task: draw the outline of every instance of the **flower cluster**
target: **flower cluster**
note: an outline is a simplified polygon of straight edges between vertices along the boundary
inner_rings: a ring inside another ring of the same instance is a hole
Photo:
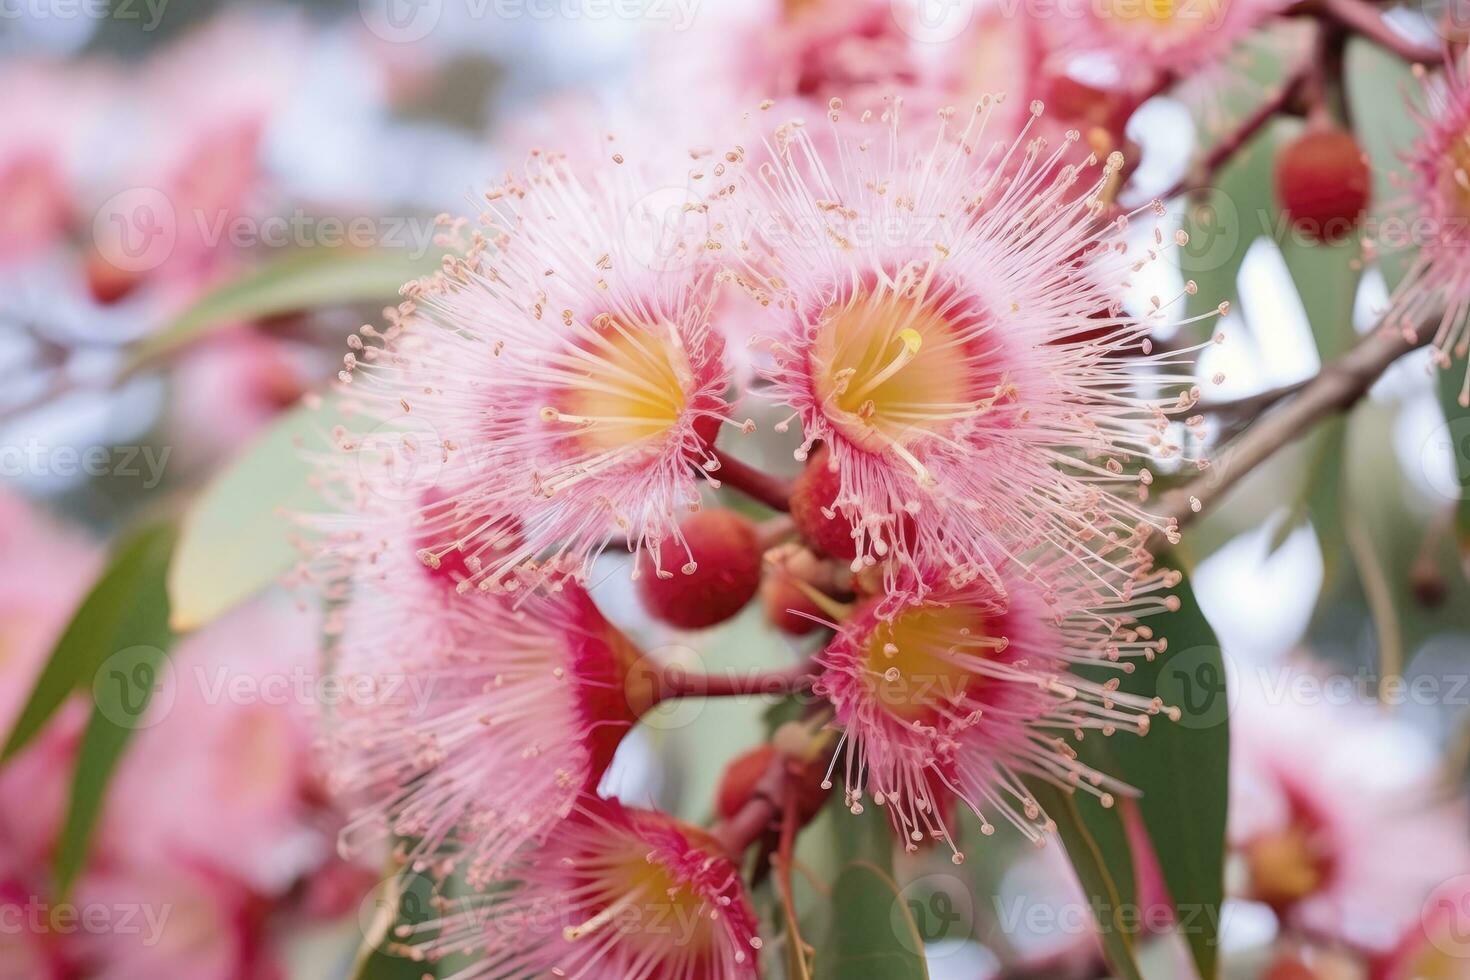
[[[1197,394],[1178,354],[1151,354],[1151,336],[1183,294],[1128,312],[1122,299],[1137,273],[1185,240],[1156,229],[1157,205],[1128,213],[1111,200],[1123,159],[1082,149],[1076,129],[1048,142],[1038,102],[1012,127],[990,95],[963,113],[945,107],[930,124],[907,125],[901,100],[851,118],[833,97],[819,133],[767,101],[731,127],[728,142],[683,150],[617,141],[571,157],[541,151],[486,192],[478,223],[442,217],[443,268],[408,287],[388,326],[353,336],[341,378],[346,421],[323,471],[340,507],[317,523],[326,542],[315,572],[340,602],[331,637],[341,674],[405,673],[434,682],[428,702],[342,714],[326,735],[339,790],[359,807],[349,840],[391,836],[417,871],[467,880],[472,898],[440,901],[443,915],[400,936],[409,956],[474,955],[477,975],[753,976],[759,946],[731,860],[760,832],[761,792],[740,796],[756,809],[753,832],[735,804],[714,835],[598,797],[600,783],[622,734],[658,701],[720,685],[667,689],[658,664],[604,618],[587,591],[610,551],[630,552],[650,614],[687,629],[728,618],[756,594],[763,547],[799,606],[775,611],[833,634],[801,680],[838,731],[849,808],[884,804],[907,847],[943,840],[960,860],[953,805],[1015,824],[1039,843],[1048,824],[1027,781],[1083,788],[1109,805],[1130,787],[1082,762],[1070,741],[1084,732],[1144,731],[1168,705],[1120,691],[1120,679],[1167,644],[1139,619],[1178,608],[1149,548],[1178,532],[1147,508],[1154,467],[1203,468],[1184,451]],[[803,475],[791,487],[738,458],[773,402]],[[769,535],[742,518],[702,520],[706,500],[732,488],[793,515]],[[657,931],[640,911],[655,899],[695,925],[680,940]],[[741,342],[751,354],[748,371],[730,361]],[[555,919],[550,941],[530,938]]]

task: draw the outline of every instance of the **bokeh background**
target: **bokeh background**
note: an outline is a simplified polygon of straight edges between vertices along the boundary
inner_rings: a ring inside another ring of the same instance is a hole
[[[927,31],[841,34],[851,9],[890,5],[837,4],[823,14],[834,31],[797,55],[780,37],[788,11],[766,0],[379,0],[285,4],[191,0],[2,0],[0,37],[0,733],[10,732],[0,783],[0,977],[347,977],[365,939],[381,938],[385,855],[339,856],[340,816],[312,753],[315,723],[344,694],[322,684],[320,612],[291,585],[293,542],[277,511],[309,505],[312,423],[298,408],[336,378],[350,331],[381,318],[401,282],[436,266],[435,215],[473,212],[479,189],[528,153],[609,125],[655,138],[707,131],[774,85],[801,99],[860,70],[862,59],[983,69],[1007,53],[970,29],[989,8],[939,3]],[[1470,422],[1449,417],[1423,350],[1395,365],[1361,404],[1271,459],[1192,529],[1184,550],[1196,598],[1225,658],[1229,697],[1217,673],[1180,673],[1168,695],[1212,697],[1236,730],[1233,823],[1272,807],[1250,793],[1271,774],[1304,772],[1374,819],[1352,846],[1417,872],[1416,887],[1470,874],[1470,830],[1460,798],[1470,755],[1470,597],[1453,512],[1465,495]],[[1269,166],[1299,120],[1284,118],[1170,213],[1194,237],[1176,267],[1154,264],[1132,302],[1198,282],[1204,309],[1231,298],[1229,316],[1159,341],[1181,345],[1220,332],[1196,369],[1212,400],[1245,399],[1308,379],[1374,324],[1389,295],[1384,271],[1353,245],[1317,250],[1280,231]],[[1063,976],[1094,957],[1090,921],[1057,848],[1035,854],[1009,841],[964,870],[925,855],[899,862],[903,898],[938,917],[927,956],[932,977]],[[704,820],[725,761],[765,737],[770,703],[746,699],[680,706],[642,723],[611,775],[618,794]],[[1277,83],[1294,50],[1287,41],[1241,68],[1251,84],[1206,105],[1162,94],[1134,112],[1119,140],[1138,162],[1127,193],[1140,200],[1178,185],[1201,152]],[[803,641],[764,638],[760,608],[700,635],[680,634],[645,618],[622,574],[608,574],[596,593],[605,611],[661,657],[704,666],[786,662]],[[1349,97],[1381,141],[1368,148],[1385,193],[1415,82],[1404,63],[1367,45],[1351,50]],[[1243,896],[1227,904],[1219,932],[1228,973],[1255,977],[1314,938],[1285,930],[1280,908]],[[1364,948],[1385,949],[1422,913],[1426,886],[1394,905],[1370,884],[1352,900],[1384,918],[1362,926]],[[1302,955],[1322,977],[1364,975],[1337,936]],[[1150,974],[1183,977],[1178,941],[1150,944]],[[1438,44],[1418,7],[1392,14],[1407,36]],[[1212,425],[1214,438],[1253,421],[1260,407],[1248,401]],[[786,443],[753,446],[772,468],[795,470]],[[168,570],[180,516],[198,544]],[[153,630],[158,640],[115,649],[108,638]],[[1109,79],[1084,63],[1075,74],[1105,88]],[[254,596],[260,578],[286,582]]]

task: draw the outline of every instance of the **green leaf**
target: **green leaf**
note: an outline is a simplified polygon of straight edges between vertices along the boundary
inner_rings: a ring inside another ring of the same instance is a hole
[[[1404,176],[1403,156],[1419,133],[1419,126],[1407,109],[1421,100],[1422,84],[1412,75],[1412,67],[1399,57],[1360,36],[1348,41],[1345,57],[1345,86],[1356,137],[1368,157],[1374,178],[1370,211],[1377,218],[1393,215],[1389,205],[1404,199],[1404,189],[1394,184],[1394,175]],[[1398,284],[1413,256],[1412,247],[1382,256],[1379,263],[1390,291]]]
[[[317,468],[307,454],[337,452],[331,444],[331,430],[344,418],[334,400],[321,403],[304,403],[275,422],[208,485],[183,518],[180,540],[167,578],[175,629],[183,633],[206,624],[278,580],[302,557],[293,539],[294,529],[286,513],[307,513],[323,508],[319,492],[311,483]]]
[[[374,900],[376,905],[370,920],[362,923],[365,935],[357,954],[350,974],[351,980],[423,980],[439,975],[437,965],[397,955],[389,949],[395,929],[405,923],[421,924],[428,915],[435,914],[436,884],[426,876],[404,869],[383,881],[370,894],[368,900]]]
[[[1116,809],[1104,808],[1091,796],[1067,791],[1040,780],[1027,780],[1027,787],[1050,819],[1055,823],[1073,868],[1094,911],[1106,914],[1108,921],[1098,921],[1099,938],[1112,968],[1122,980],[1141,980],[1141,973],[1135,957],[1132,934],[1124,916],[1135,904],[1134,861],[1125,829]]]
[[[1326,645],[1356,642],[1370,626],[1377,636],[1382,674],[1397,674],[1434,636],[1470,631],[1470,587],[1453,572],[1454,540],[1445,527],[1432,523],[1436,518],[1448,518],[1455,499],[1438,494],[1456,492],[1463,501],[1464,485],[1444,486],[1436,474],[1433,502],[1426,515],[1421,492],[1400,463],[1423,465],[1426,478],[1450,460],[1432,458],[1442,453],[1470,452],[1470,426],[1463,422],[1436,432],[1419,448],[1421,460],[1404,460],[1384,450],[1397,439],[1399,407],[1384,401],[1367,400],[1358,404],[1349,417],[1344,484],[1344,531],[1352,547],[1354,563],[1335,596],[1319,612],[1314,627]],[[1416,593],[1416,564],[1426,557],[1439,572],[1445,595],[1437,605],[1427,606]],[[1372,618],[1364,622],[1365,608]]]
[[[833,886],[831,930],[818,951],[815,970],[816,980],[926,980],[928,975],[923,954],[923,940],[896,882],[887,870],[866,861],[854,861],[843,868]]]
[[[1181,711],[1177,723],[1159,716],[1146,737],[1116,736],[1107,740],[1106,751],[1116,766],[1112,773],[1143,793],[1137,804],[1201,977],[1213,978],[1217,971],[1218,928],[1224,895],[1225,827],[1228,797],[1229,733],[1226,671],[1218,641],[1198,606],[1186,576],[1172,592],[1180,599],[1180,610],[1147,618],[1144,623],[1169,641],[1168,652],[1151,663],[1141,661],[1124,688],[1146,696],[1157,696]]]
[[[1457,537],[1462,549],[1470,549],[1470,407],[1461,403],[1467,371],[1470,371],[1470,365],[1457,361],[1450,368],[1437,371],[1441,407],[1445,415],[1449,447],[1454,460],[1455,470],[1460,492],[1455,512]]]
[[[67,814],[53,862],[57,893],[65,896],[84,865],[109,782],[130,739],[145,722],[146,711],[158,684],[158,668],[173,642],[164,581],[175,534],[173,527],[162,524],[139,532],[126,543],[78,612],[57,651],[89,669],[85,679],[91,683],[94,707],[78,753]]]
[[[1353,324],[1354,305],[1361,274],[1361,245],[1357,235],[1335,243],[1308,241],[1281,224],[1286,234],[1280,245],[1281,254],[1293,280],[1313,334],[1320,361],[1325,364],[1345,354],[1359,338]],[[1322,544],[1324,562],[1332,578],[1338,565],[1341,515],[1342,479],[1346,427],[1341,419],[1333,419],[1310,436],[1311,464],[1302,472],[1302,485],[1288,518],[1279,525],[1271,543],[1273,552],[1303,520],[1310,519]]]
[[[0,754],[0,762],[7,761],[23,749],[74,691],[88,686],[109,655],[131,644],[126,637],[150,624],[138,619],[149,614],[153,585],[145,573],[167,560],[175,538],[171,528],[153,527],[129,535],[118,542],[106,569],[80,604],[47,661]]]
[[[136,344],[124,369],[125,374],[204,336],[211,330],[226,324],[280,314],[360,302],[394,302],[403,283],[434,271],[441,259],[437,252],[415,257],[410,249],[319,248],[286,252],[207,292],[166,326]]]
[[[1247,252],[1256,239],[1271,232],[1270,217],[1274,208],[1274,161],[1279,140],[1272,126],[1250,141],[1219,171],[1214,186],[1190,197],[1182,226],[1189,235],[1189,242],[1180,249],[1180,269],[1185,278],[1195,280],[1199,290],[1186,298],[1186,314],[1191,317],[1209,313],[1223,301],[1239,302],[1238,277]]]

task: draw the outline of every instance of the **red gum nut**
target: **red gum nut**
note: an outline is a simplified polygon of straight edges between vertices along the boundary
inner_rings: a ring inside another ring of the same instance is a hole
[[[806,467],[794,483],[790,499],[790,513],[800,534],[813,549],[826,556],[851,561],[857,556],[851,523],[835,509],[834,503],[840,490],[839,474],[828,467],[829,451],[824,445],[812,454]]]
[[[1340,129],[1331,128],[1306,133],[1284,149],[1277,159],[1275,176],[1278,202],[1291,219],[1293,228],[1318,241],[1330,241],[1343,237],[1357,225],[1369,202],[1371,174],[1361,149],[1351,134]]]
[[[807,617],[814,616],[822,620],[827,616],[798,585],[796,580],[785,568],[770,568],[761,582],[760,593],[765,614],[768,622],[781,632],[793,636],[803,636],[821,628],[821,623]]]
[[[657,569],[651,552],[645,550],[639,559],[638,593],[647,611],[662,622],[684,629],[699,629],[720,623],[736,615],[755,595],[760,583],[762,559],[757,529],[750,520],[731,510],[717,509],[698,512],[682,522],[680,528],[693,560],[687,563],[685,548],[673,535],[663,540],[659,546],[663,570]]]
[[[111,305],[130,295],[141,283],[142,277],[139,273],[117,267],[98,251],[94,249],[86,255],[84,273],[88,289],[93,299],[101,305]]]
[[[1318,974],[1294,956],[1286,955],[1278,959],[1270,965],[1263,975],[1262,980],[1318,980]]]
[[[716,797],[716,807],[719,818],[728,820],[735,816],[751,798],[757,786],[774,761],[777,751],[774,745],[767,743],[750,750],[735,758],[727,767],[721,778]],[[802,826],[810,822],[821,809],[830,792],[821,786],[821,772],[804,772],[797,782],[797,823]]]

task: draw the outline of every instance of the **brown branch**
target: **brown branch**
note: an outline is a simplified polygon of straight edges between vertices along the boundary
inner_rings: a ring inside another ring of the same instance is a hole
[[[1237,439],[1229,444],[1202,474],[1186,485],[1162,494],[1158,514],[1183,526],[1224,495],[1246,475],[1280,449],[1298,439],[1319,422],[1355,405],[1396,359],[1431,342],[1433,330],[1419,330],[1413,337],[1381,327],[1339,358],[1327,364],[1278,409],[1267,414]]]
[[[1302,69],[1285,81],[1281,87],[1228,135],[1217,143],[1171,187],[1156,197],[1161,200],[1197,191],[1209,186],[1217,171],[1227,163],[1278,114],[1296,99],[1308,77],[1309,69]]]
[[[1200,414],[1209,415],[1222,419],[1253,419],[1285,398],[1299,391],[1310,382],[1309,378],[1303,380],[1271,388],[1255,394],[1234,399],[1217,401],[1201,401],[1193,410]]]
[[[1307,9],[1373,41],[1406,61],[1428,65],[1436,65],[1443,62],[1446,53],[1442,49],[1420,45],[1398,33],[1385,21],[1379,8],[1362,0],[1316,0]]]

